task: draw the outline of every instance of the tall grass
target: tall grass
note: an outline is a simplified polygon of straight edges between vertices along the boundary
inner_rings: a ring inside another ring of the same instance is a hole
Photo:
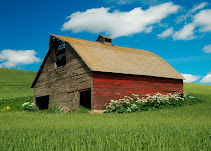
[[[191,112],[191,108],[187,107],[179,108],[179,112],[174,109],[169,109],[158,111],[152,111],[139,113],[123,114],[44,114],[34,113],[18,112],[15,114],[11,112],[7,113],[0,113],[1,123],[1,128],[0,133],[1,137],[0,146],[1,150],[62,150],[192,150],[208,150],[210,146],[210,117]]]

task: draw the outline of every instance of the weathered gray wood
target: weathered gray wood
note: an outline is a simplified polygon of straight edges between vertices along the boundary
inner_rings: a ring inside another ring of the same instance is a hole
[[[92,86],[92,80],[93,76],[91,71],[90,70],[83,61],[74,50],[67,42],[66,44],[66,49],[65,47],[66,57],[66,66],[55,69],[55,51],[54,49],[50,50],[49,54],[46,59],[46,61],[41,72],[37,81],[34,87],[34,98],[49,95],[50,97],[50,104],[51,104],[63,107],[63,111],[66,112],[80,108],[79,107],[79,91],[84,89],[91,88]]]

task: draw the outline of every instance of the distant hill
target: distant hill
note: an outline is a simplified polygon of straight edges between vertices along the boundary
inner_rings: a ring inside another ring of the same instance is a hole
[[[0,68],[0,98],[5,99],[9,99],[23,97],[33,96],[33,89],[31,88],[30,87],[35,77],[36,73],[37,72],[21,70],[14,69]]]

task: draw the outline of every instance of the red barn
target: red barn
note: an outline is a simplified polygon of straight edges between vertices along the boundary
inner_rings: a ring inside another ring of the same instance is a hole
[[[103,109],[106,102],[107,104],[112,99],[118,99],[127,95],[136,94],[143,96],[148,93],[153,94],[157,92],[164,93],[183,93],[183,76],[179,73],[169,64],[163,59],[150,51],[123,47],[112,45],[112,38],[100,35],[96,42],[61,36],[51,35],[50,38],[49,49],[31,87],[34,88],[34,101],[39,109],[47,109],[50,103],[51,104],[63,107],[63,111],[66,112],[79,108],[81,105],[91,109]]]

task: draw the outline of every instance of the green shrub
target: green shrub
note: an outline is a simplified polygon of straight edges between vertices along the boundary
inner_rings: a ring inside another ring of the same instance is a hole
[[[134,112],[139,112],[153,110],[166,108],[173,107],[182,106],[186,104],[193,105],[191,104],[195,104],[200,101],[191,96],[190,96],[186,93],[184,93],[184,98],[179,95],[181,94],[173,94],[169,93],[165,95],[162,94],[158,92],[159,93],[155,93],[155,95],[151,96],[150,94],[146,94],[145,96],[140,99],[138,95],[133,94],[132,97],[126,96],[122,99],[116,100],[111,100],[109,104],[105,104],[105,112],[109,113],[110,112],[115,112],[120,113],[129,112],[127,113]]]

